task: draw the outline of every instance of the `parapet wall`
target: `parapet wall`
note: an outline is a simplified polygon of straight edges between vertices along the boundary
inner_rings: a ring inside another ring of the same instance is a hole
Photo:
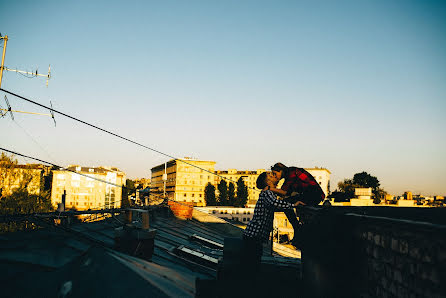
[[[306,292],[308,296],[328,297],[446,297],[446,288],[444,280],[446,273],[446,226],[443,221],[446,220],[446,209],[434,209],[418,208],[421,210],[397,210],[404,208],[374,207],[353,208],[345,207],[329,207],[327,208],[303,208],[300,215],[304,225],[302,232],[302,261],[304,282],[307,286]],[[430,222],[424,221],[430,218]]]

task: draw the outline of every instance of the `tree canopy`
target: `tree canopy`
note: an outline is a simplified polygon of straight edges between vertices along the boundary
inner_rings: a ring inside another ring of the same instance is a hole
[[[219,193],[217,200],[219,206],[227,206],[229,205],[228,198],[228,187],[226,181],[223,179],[222,179],[217,186]]]
[[[237,181],[237,194],[234,206],[237,207],[244,207],[246,204],[248,200],[248,189],[242,177],[240,177]]]
[[[215,192],[215,186],[210,183],[206,183],[208,184],[205,187],[204,194],[204,198],[207,206],[216,206],[217,204],[217,202]]]
[[[345,179],[338,183],[339,192],[336,196],[335,201],[336,199],[341,200],[349,200],[350,198],[354,198],[355,194],[355,188],[372,188],[374,203],[379,203],[384,197],[386,193],[384,190],[379,187],[380,183],[377,177],[371,175],[364,171],[363,172],[354,174],[353,179]]]

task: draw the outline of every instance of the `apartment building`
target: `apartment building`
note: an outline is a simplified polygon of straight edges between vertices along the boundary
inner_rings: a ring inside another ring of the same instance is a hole
[[[255,171],[239,171],[235,169],[230,169],[226,171],[216,171],[215,179],[213,184],[217,187],[222,179],[226,179],[227,183],[233,182],[236,190],[237,190],[237,182],[241,177],[248,189],[248,199],[247,203],[248,207],[254,207],[258,199],[260,192],[260,190],[256,188],[256,181],[258,177],[261,173],[265,172],[265,169],[259,169]]]
[[[84,210],[102,208],[120,208],[122,197],[122,189],[120,186],[125,185],[126,178],[125,174],[116,168],[110,167],[92,167],[70,166],[65,170],[54,170],[53,175],[51,201],[55,208],[62,200],[62,195],[66,190],[66,209]],[[97,180],[107,181],[108,183],[102,182]]]
[[[217,187],[221,180],[225,179],[227,183],[233,182],[236,190],[238,179],[242,178],[248,189],[248,198],[247,207],[254,207],[258,199],[260,191],[256,187],[256,181],[259,175],[265,171],[265,169],[258,169],[254,171],[240,171],[236,169],[230,169],[226,171],[214,171],[216,161],[197,160],[190,158],[171,160],[164,164],[159,165],[151,169],[152,174],[151,183],[151,187],[155,189],[159,196],[164,196],[164,192],[169,199],[181,202],[192,202],[197,206],[207,206],[204,197],[204,189],[207,183],[213,184],[216,188],[216,195],[218,195],[218,191]],[[330,177],[331,172],[324,168],[307,168],[306,170],[317,180],[325,194],[328,195],[329,191]]]
[[[164,192],[169,199],[181,202],[193,202],[195,206],[206,206],[204,198],[204,189],[208,182],[214,184],[214,174],[215,161],[198,160],[185,157],[187,158],[181,159],[171,160],[164,164],[159,165],[151,169],[152,174],[151,181],[151,187],[155,188],[154,192],[158,192],[158,196],[163,196]]]
[[[39,195],[44,188],[44,180],[48,172],[47,170],[49,167],[39,164],[28,164],[24,165],[0,163],[0,196],[6,196],[11,195],[13,191],[21,187],[26,187],[28,193],[32,194]]]

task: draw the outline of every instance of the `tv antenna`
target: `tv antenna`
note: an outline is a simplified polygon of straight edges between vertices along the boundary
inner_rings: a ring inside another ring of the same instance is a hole
[[[26,75],[30,77],[45,77],[47,78],[46,83],[47,88],[48,86],[48,82],[51,77],[51,67],[49,64],[48,73],[49,74],[44,74],[38,73],[38,69],[34,72],[24,71],[16,69],[12,69],[5,66],[4,65],[5,57],[6,53],[6,49],[8,38],[7,34],[3,37],[0,32],[0,40],[3,40],[3,47],[1,64],[0,69],[0,88],[1,88],[3,73],[4,70],[18,73]]]
[[[6,95],[5,94],[4,99],[6,103],[6,109],[4,108],[0,105],[0,117],[5,117],[8,113],[9,112],[11,118],[14,122],[14,117],[13,112],[16,113],[21,113],[37,115],[48,116],[52,118],[54,122],[55,127],[56,126],[56,122],[54,114],[54,112],[51,108],[50,112],[50,114],[41,113],[35,112],[29,112],[25,111],[13,110],[10,105]],[[50,100],[50,104],[52,109],[52,104],[52,103]]]
[[[23,74],[27,75],[31,77],[37,77],[39,76],[47,78],[46,83],[47,88],[48,86],[48,82],[51,77],[51,66],[49,66],[47,75],[39,74],[37,70],[34,72],[23,71],[15,69],[11,69],[4,66],[8,36],[6,35],[3,37],[0,32],[0,40],[3,40],[3,45],[2,58],[0,68],[0,88],[1,88],[3,73],[4,70]],[[12,110],[11,105],[10,105],[6,95],[4,97],[6,104],[6,109],[0,105],[0,117],[5,117],[9,113],[14,122],[14,117],[13,112],[30,114],[37,115],[50,116],[53,120],[56,127],[56,122],[53,109],[50,110],[50,114],[46,114],[34,112],[28,112],[24,111]],[[51,109],[52,107],[52,102],[50,101]]]

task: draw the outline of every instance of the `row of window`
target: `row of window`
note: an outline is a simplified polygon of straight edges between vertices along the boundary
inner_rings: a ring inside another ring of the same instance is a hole
[[[229,214],[252,214],[251,213],[251,211],[247,210],[249,211],[243,211],[243,213],[240,210],[240,213],[239,212],[239,210],[232,210]],[[228,214],[228,212],[228,210],[223,210],[217,211],[219,210],[213,210],[212,213],[215,214],[219,213],[222,214]]]
[[[187,197],[187,194],[185,193],[184,192],[183,197]],[[192,192],[191,197],[195,197],[195,194],[193,193]],[[202,195],[203,194],[198,194],[201,199]]]

